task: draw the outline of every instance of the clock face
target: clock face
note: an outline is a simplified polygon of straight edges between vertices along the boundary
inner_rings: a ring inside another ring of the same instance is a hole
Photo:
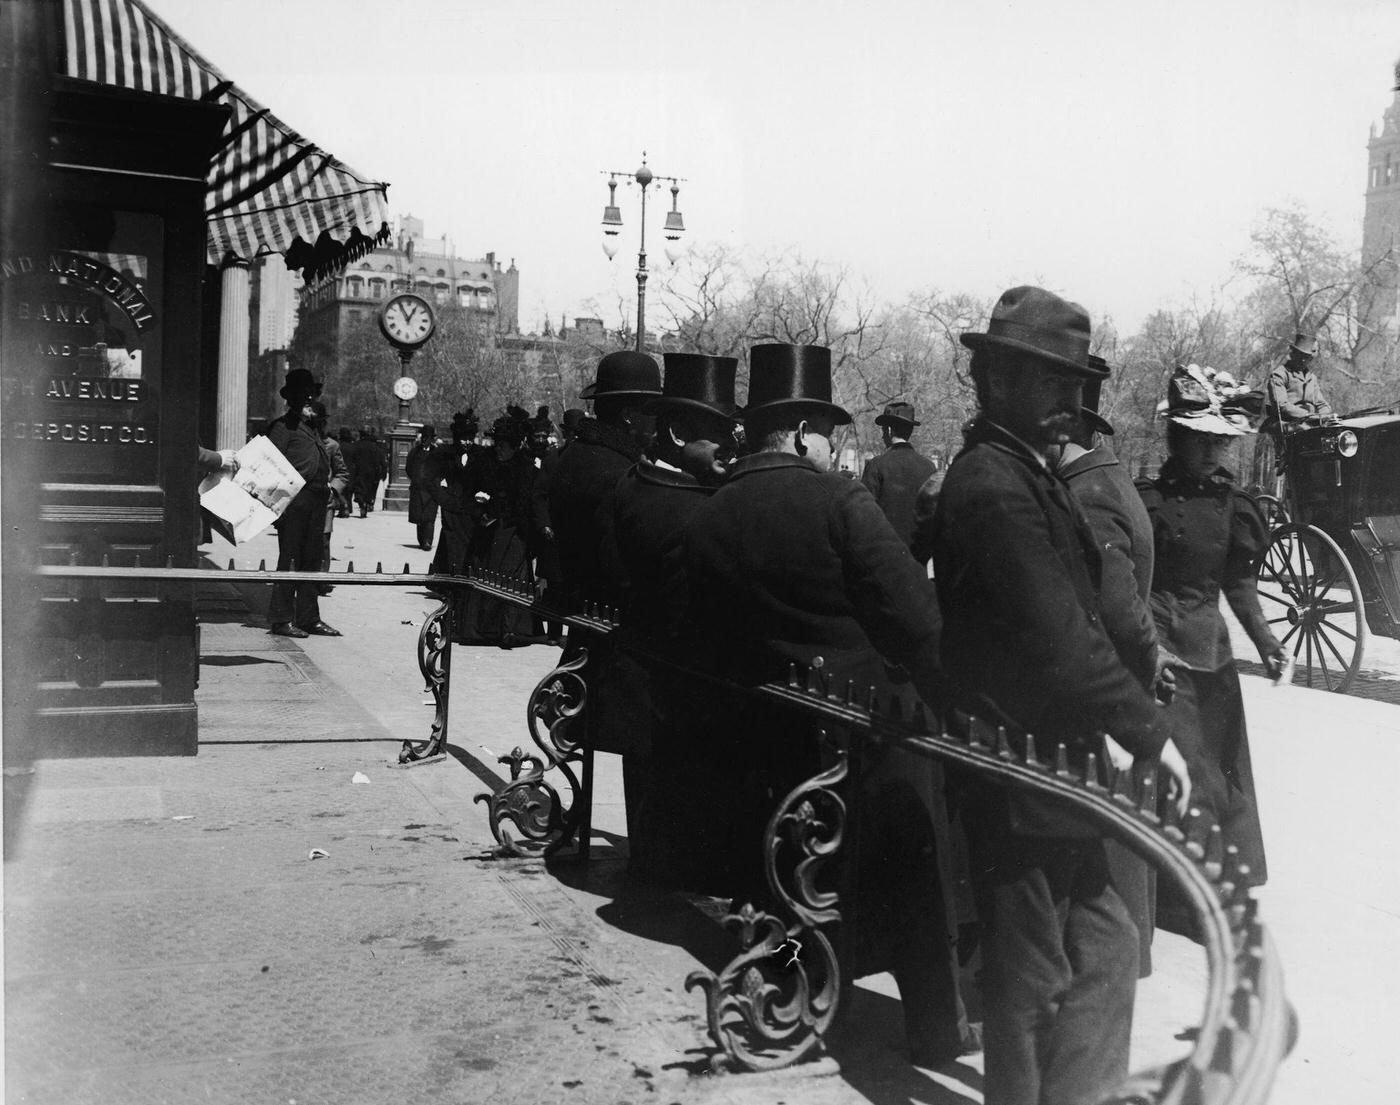
[[[401,293],[390,299],[380,313],[380,325],[387,338],[396,345],[406,347],[416,347],[422,345],[432,334],[435,323],[432,308],[426,299],[413,293]]]
[[[416,396],[418,389],[416,381],[408,377],[401,377],[393,384],[393,394],[402,401],[410,401]]]

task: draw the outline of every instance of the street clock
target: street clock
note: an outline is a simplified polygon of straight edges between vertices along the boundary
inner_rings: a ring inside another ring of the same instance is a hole
[[[431,336],[435,328],[435,319],[432,306],[426,298],[414,292],[397,293],[385,303],[379,314],[379,325],[388,342],[402,353],[416,352]]]
[[[405,376],[397,379],[393,386],[393,394],[402,401],[408,402],[415,398],[418,391],[418,386],[412,378]]]

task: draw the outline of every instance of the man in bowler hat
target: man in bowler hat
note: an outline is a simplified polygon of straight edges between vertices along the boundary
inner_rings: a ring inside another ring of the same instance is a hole
[[[980,410],[943,484],[933,522],[933,560],[943,624],[942,654],[949,705],[1043,741],[1042,753],[1052,758],[1060,741],[1079,762],[1099,747],[1095,733],[1107,732],[1140,761],[1159,754],[1183,806],[1190,789],[1185,763],[1162,731],[1153,696],[1120,659],[1106,631],[1098,591],[1103,566],[1096,540],[1065,484],[1046,464],[1048,448],[1067,441],[1080,414],[1083,381],[1103,375],[1088,363],[1089,321],[1084,309],[1038,287],[1021,286],[1003,293],[984,332],[961,337],[973,353],[971,370]],[[983,935],[984,1097],[988,1105],[1055,1105],[1101,1100],[1125,1079],[1138,965],[1138,937],[1128,910],[1111,881],[1101,832],[1058,804],[1008,787],[968,785],[960,796]]]
[[[836,694],[852,679],[862,694],[873,685],[883,707],[916,691],[935,708],[939,702],[938,612],[931,584],[864,485],[832,472],[833,434],[851,416],[832,401],[830,351],[824,347],[770,344],[753,347],[745,431],[752,452],[736,461],[725,483],[693,514],[685,535],[692,615],[700,639],[699,652],[717,673],[745,687],[786,678],[790,663],[815,670]],[[864,916],[881,918],[865,935],[887,939],[890,961],[864,963],[864,971],[892,969],[903,998],[907,1040],[916,1062],[936,1066],[964,1051],[965,1018],[960,1021],[951,928],[938,866],[935,827],[947,821],[930,819],[905,771],[885,755],[869,771],[859,805],[867,818],[858,865]],[[730,854],[737,892],[763,902],[762,843],[766,821],[785,793],[821,767],[812,727],[785,711],[745,700],[736,704],[731,725],[718,727],[713,753],[731,766]],[[899,684],[888,665],[902,664],[910,681]]]
[[[646,656],[672,656],[683,664],[690,661],[677,639],[686,612],[688,592],[682,540],[688,522],[726,476],[723,460],[734,451],[736,359],[687,353],[665,353],[663,393],[646,404],[645,411],[656,419],[652,459],[644,455],[623,475],[602,507],[602,566],[623,613],[617,643],[638,645]],[[704,890],[705,873],[715,854],[713,806],[719,791],[714,760],[703,720],[705,695],[697,694],[693,683],[672,677],[667,666],[631,657],[624,650],[615,672],[632,669],[634,750],[625,757],[632,874]]]
[[[919,425],[913,405],[902,400],[889,403],[875,421],[881,428],[886,452],[870,460],[866,465],[861,478],[906,546],[912,547],[915,521],[914,513],[916,495],[935,470],[933,462],[916,451],[910,443],[914,428]]]
[[[593,401],[595,417],[578,422],[575,439],[561,450],[549,476],[548,519],[557,546],[561,579],[559,605],[566,611],[579,608],[587,601],[616,603],[619,597],[601,563],[603,505],[621,477],[640,459],[651,419],[643,410],[648,401],[661,395],[661,373],[653,357],[634,351],[617,351],[601,358],[595,379],[580,395]],[[590,645],[590,696],[585,718],[588,742],[595,751],[622,754],[629,840],[637,846],[636,803],[643,789],[639,767],[646,752],[646,728],[638,719],[646,688],[639,668],[597,640]],[[579,645],[567,643],[561,662],[570,662],[579,655]]]
[[[289,407],[285,414],[268,425],[265,434],[304,479],[304,486],[288,504],[276,523],[279,553],[277,571],[318,571],[323,570],[325,510],[330,497],[332,464],[322,436],[315,425],[317,414],[312,402],[321,394],[321,385],[307,369],[290,369],[280,392]],[[340,636],[339,632],[321,620],[318,601],[319,587],[316,583],[273,583],[268,615],[273,634],[302,639],[309,635]]]
[[[1169,664],[1180,661],[1160,647],[1149,601],[1155,556],[1152,522],[1128,470],[1120,464],[1108,440],[1116,431],[1099,410],[1103,378],[1090,378],[1084,382],[1081,415],[1067,442],[1046,450],[1052,466],[1068,485],[1097,542],[1102,561],[1098,593],[1105,628],[1122,663],[1160,699],[1170,695],[1175,678]],[[1123,845],[1111,840],[1105,842],[1111,878],[1134,920],[1139,936],[1139,979],[1151,974],[1151,946],[1155,923],[1155,875],[1149,864]],[[1133,771],[1133,759],[1111,738],[1106,739],[1104,766],[1116,771]],[[1110,371],[1106,361],[1089,353],[1089,367],[1106,374]],[[1154,772],[1155,764],[1136,765],[1139,774]]]

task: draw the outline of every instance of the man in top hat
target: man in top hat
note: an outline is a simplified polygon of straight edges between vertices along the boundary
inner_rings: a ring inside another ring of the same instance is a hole
[[[1290,344],[1287,356],[1269,375],[1266,386],[1267,414],[1263,428],[1277,439],[1280,435],[1309,422],[1315,423],[1335,417],[1332,408],[1324,396],[1317,378],[1311,369],[1317,354],[1318,342],[1314,335],[1298,332]]]
[[[1039,288],[1022,285],[1001,295],[985,333],[965,334],[980,411],[943,483],[932,527],[934,570],[943,622],[942,656],[950,705],[1020,734],[1033,732],[1050,759],[1061,742],[1079,762],[1099,747],[1095,733],[1107,732],[1140,761],[1159,754],[1184,802],[1190,783],[1180,753],[1166,740],[1152,695],[1120,659],[1106,630],[1098,590],[1103,563],[1093,534],[1063,481],[1047,466],[1046,451],[1069,440],[1081,408],[1083,383],[1104,373],[1088,363],[1089,319],[1082,307]],[[1101,1100],[1125,1079],[1140,945],[1131,915],[1111,881],[1101,832],[1053,802],[1008,787],[965,786],[961,801],[983,934],[984,1095],[987,1105]]]
[[[682,664],[690,661],[675,640],[686,613],[688,592],[683,555],[683,536],[688,522],[726,476],[723,461],[733,454],[737,359],[686,353],[665,353],[663,393],[646,404],[645,411],[656,419],[652,457],[643,456],[623,475],[602,507],[602,567],[623,614],[617,642],[638,644],[648,653],[679,653]],[[653,667],[624,653],[608,673],[611,687],[627,684],[632,751],[624,755],[624,780],[629,829],[630,874],[702,890],[714,849],[710,844],[717,787],[708,736],[694,721],[705,705],[692,684],[671,678],[665,666]],[[614,717],[621,695],[607,694]]]
[[[882,429],[882,438],[887,452],[870,460],[866,465],[861,478],[906,546],[912,547],[915,527],[915,500],[920,489],[937,468],[931,461],[916,451],[910,443],[914,428],[919,425],[912,403],[894,400],[886,405],[883,412],[875,421]]]
[[[312,402],[321,394],[321,385],[307,369],[290,369],[280,392],[289,407],[285,414],[268,425],[265,434],[304,479],[304,486],[288,504],[276,524],[279,550],[277,570],[319,571],[323,569],[325,512],[330,496],[332,463],[320,431],[316,427],[317,412]],[[272,592],[268,615],[273,634],[301,638],[311,635],[340,636],[339,632],[321,620],[318,601],[319,587],[316,583],[275,583]]]
[[[615,600],[599,563],[600,533],[598,509],[625,472],[641,457],[651,419],[643,411],[646,402],[661,395],[661,375],[654,358],[636,351],[619,351],[604,356],[599,362],[595,381],[584,389],[580,397],[593,401],[595,418],[579,422],[574,441],[562,450],[549,482],[548,509],[550,524],[558,545],[565,603]]]
[[[440,476],[433,452],[442,448],[433,425],[426,424],[420,427],[418,438],[406,456],[405,469],[410,484],[408,519],[410,524],[415,526],[418,546],[423,551],[431,551],[438,509],[438,504],[433,495],[433,485]]]
[[[847,411],[832,402],[830,351],[824,347],[770,344],[752,348],[745,435],[752,452],[737,461],[724,484],[694,512],[686,531],[686,566],[692,594],[690,620],[700,637],[696,650],[718,674],[746,686],[786,679],[790,663],[813,670],[835,694],[851,679],[862,694],[874,686],[882,709],[913,692],[891,674],[890,664],[904,665],[913,687],[931,706],[938,707],[938,611],[931,584],[864,485],[832,471],[834,428],[852,421]],[[943,842],[934,829],[947,821],[930,818],[909,778],[913,768],[888,755],[869,773],[861,807],[871,812],[859,863],[872,915],[883,918],[868,934],[890,940],[887,951],[904,1003],[907,1041],[916,1060],[929,1066],[951,1060],[964,1051],[966,1024],[959,1010],[952,935],[938,862]],[[731,837],[727,852],[739,898],[764,899],[761,853],[764,827],[777,801],[821,766],[814,732],[791,712],[743,700],[728,725],[714,727],[713,754],[731,766]]]
[[[1180,661],[1160,646],[1149,602],[1154,562],[1154,537],[1150,517],[1128,471],[1118,460],[1109,443],[1115,427],[1099,412],[1103,378],[1085,380],[1080,416],[1066,444],[1050,446],[1046,453],[1057,474],[1068,484],[1098,544],[1102,560],[1098,591],[1104,626],[1122,663],[1149,689],[1162,699],[1170,696],[1175,680],[1170,664]],[[1105,841],[1112,881],[1129,909],[1139,934],[1139,978],[1151,974],[1151,946],[1155,923],[1155,876],[1150,866],[1121,844]],[[1106,742],[1106,765],[1116,770],[1133,770],[1132,758],[1110,737]],[[1088,366],[1107,375],[1109,364],[1096,354],[1088,354]],[[1153,771],[1155,764],[1140,765],[1139,773]]]

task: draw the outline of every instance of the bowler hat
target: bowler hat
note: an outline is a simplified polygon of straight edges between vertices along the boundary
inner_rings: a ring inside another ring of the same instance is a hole
[[[1087,360],[1090,366],[1102,372],[1104,377],[1096,377],[1085,381],[1082,389],[1081,412],[1081,419],[1089,430],[1112,437],[1115,432],[1114,427],[1099,412],[1103,380],[1109,373],[1109,367],[1105,359],[1094,354],[1089,354]]]
[[[731,419],[738,410],[735,399],[736,358],[687,353],[668,353],[663,354],[664,379],[661,397],[649,400],[644,409],[649,413],[658,413],[670,409],[699,411]]]
[[[651,356],[635,351],[617,351],[606,355],[599,362],[595,381],[580,392],[580,398],[595,399],[609,395],[644,396],[656,396],[661,394],[661,380],[660,371],[655,361]]]
[[[279,393],[283,399],[290,399],[292,394],[296,394],[309,398],[315,398],[321,394],[322,386],[308,369],[296,368],[287,372],[284,383]]]
[[[893,401],[886,404],[882,414],[875,419],[875,424],[880,426],[905,427],[911,428],[921,424],[915,417],[915,409],[912,404],[904,401]]]
[[[831,401],[831,360],[829,347],[771,343],[752,347],[749,354],[750,382],[745,418],[791,408],[799,414],[802,407],[817,410],[831,417],[835,424],[849,424],[852,420],[848,412]]]
[[[1318,348],[1318,343],[1315,335],[1305,333],[1300,331],[1296,333],[1290,344],[1290,348],[1308,357],[1316,356]]]
[[[571,431],[576,431],[580,423],[585,420],[587,416],[585,411],[581,408],[570,408],[565,410],[562,416],[562,426]]]
[[[1089,378],[1105,375],[1105,371],[1091,366],[1088,361],[1090,334],[1089,316],[1083,307],[1039,287],[1021,286],[1005,291],[993,309],[986,333],[961,334],[961,342],[974,351],[985,346],[993,346],[1027,354]]]

